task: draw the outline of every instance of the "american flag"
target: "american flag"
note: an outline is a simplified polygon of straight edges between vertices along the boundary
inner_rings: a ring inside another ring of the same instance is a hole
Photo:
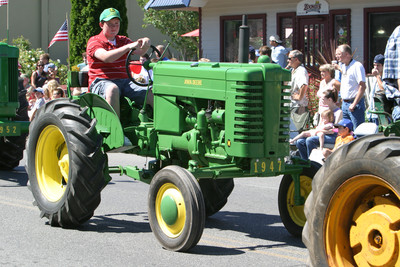
[[[67,20],[66,20],[55,35],[49,44],[48,48],[53,45],[56,41],[67,41],[68,39],[68,33],[67,24]]]
[[[9,4],[8,3],[8,0],[0,0],[0,6],[5,5]]]

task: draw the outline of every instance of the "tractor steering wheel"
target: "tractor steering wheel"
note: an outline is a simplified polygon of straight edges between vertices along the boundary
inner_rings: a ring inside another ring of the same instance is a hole
[[[142,83],[135,80],[132,75],[132,70],[131,72],[130,66],[143,68],[143,64],[140,61],[131,59],[131,56],[136,49],[134,47],[129,53],[126,60],[126,71],[130,80],[134,83],[139,86],[147,86],[150,84],[152,84],[152,80],[150,78],[148,83]],[[159,57],[161,57],[161,53],[160,52],[155,46],[151,45],[150,48],[152,49],[150,54],[149,57],[149,61],[155,53],[156,52]]]

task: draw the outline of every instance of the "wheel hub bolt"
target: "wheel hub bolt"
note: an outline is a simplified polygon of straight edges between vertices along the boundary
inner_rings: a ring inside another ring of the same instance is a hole
[[[374,237],[374,241],[377,245],[381,245],[382,243],[382,236],[380,234],[376,234]]]

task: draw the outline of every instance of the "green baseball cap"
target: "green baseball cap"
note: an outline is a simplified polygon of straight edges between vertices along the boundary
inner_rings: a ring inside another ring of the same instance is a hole
[[[271,63],[271,60],[269,56],[267,55],[262,55],[258,58],[257,63]]]
[[[120,14],[118,10],[114,8],[107,8],[101,13],[100,18],[100,22],[103,21],[108,21],[114,18],[119,18],[120,22],[121,20]]]

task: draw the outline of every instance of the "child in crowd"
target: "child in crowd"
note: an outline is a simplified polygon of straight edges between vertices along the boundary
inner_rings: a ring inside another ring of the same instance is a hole
[[[333,132],[334,115],[332,111],[329,108],[328,110],[324,110],[320,115],[321,119],[320,118],[320,122],[316,128],[306,131],[304,131],[299,134],[294,138],[289,141],[292,145],[297,140],[301,138],[306,138],[312,136],[318,136],[319,138],[320,144],[320,148],[322,151],[324,144],[325,134],[332,134]]]
[[[58,87],[59,88],[54,89],[52,94],[52,98],[55,99],[64,97],[64,92],[62,88]]]
[[[34,105],[31,111],[32,111],[30,119],[31,122],[33,120],[38,109],[45,104],[44,94],[44,90],[41,88],[36,88],[35,90],[34,88],[35,97],[36,95],[36,100]]]
[[[324,149],[322,155],[326,158],[341,146],[354,140],[354,138],[352,134],[353,128],[353,123],[348,119],[343,119],[338,123],[333,125],[338,129],[338,137],[336,138],[335,145],[333,149]]]

